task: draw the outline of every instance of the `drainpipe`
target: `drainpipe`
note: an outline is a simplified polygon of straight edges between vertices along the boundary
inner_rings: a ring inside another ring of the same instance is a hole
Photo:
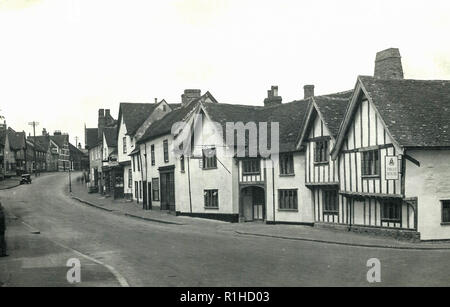
[[[188,173],[188,180],[189,196],[190,207],[190,211],[191,215],[193,213],[192,209],[192,205],[191,188],[190,171],[190,158],[188,157],[187,156]]]
[[[275,179],[274,173],[274,169],[273,160],[272,163],[272,185],[273,207],[273,217],[274,225],[276,221],[275,214],[275,182],[273,181],[275,181],[274,177]]]

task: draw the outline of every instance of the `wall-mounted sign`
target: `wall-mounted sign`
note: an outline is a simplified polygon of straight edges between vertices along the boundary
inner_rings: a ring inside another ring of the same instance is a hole
[[[397,180],[398,178],[398,160],[397,156],[385,156],[385,174],[386,180]]]

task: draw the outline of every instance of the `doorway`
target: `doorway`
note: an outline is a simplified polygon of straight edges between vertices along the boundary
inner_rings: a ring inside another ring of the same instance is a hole
[[[161,210],[168,210],[175,213],[175,193],[174,170],[174,166],[171,167],[159,168],[160,173],[161,203]]]
[[[240,212],[242,217],[243,217],[243,221],[249,222],[252,221],[264,221],[266,212],[265,211],[265,191],[263,187],[255,186],[245,187],[245,188],[241,189],[241,208]]]

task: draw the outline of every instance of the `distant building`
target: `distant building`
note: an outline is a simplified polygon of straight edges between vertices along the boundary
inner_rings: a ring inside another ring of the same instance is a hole
[[[102,173],[103,159],[103,133],[105,128],[111,128],[116,127],[117,121],[112,117],[110,113],[110,109],[99,109],[98,114],[98,128],[85,128],[85,147],[88,151],[89,161],[89,177],[91,189],[98,191],[103,194],[104,180]]]

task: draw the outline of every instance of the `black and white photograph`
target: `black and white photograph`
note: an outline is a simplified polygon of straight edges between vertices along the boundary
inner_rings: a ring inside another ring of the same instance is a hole
[[[153,287],[152,297],[167,296],[177,304],[273,303],[278,299],[272,290],[279,287],[295,293],[297,287],[449,287],[450,279],[450,2],[446,0],[278,0],[0,0],[0,287]]]

